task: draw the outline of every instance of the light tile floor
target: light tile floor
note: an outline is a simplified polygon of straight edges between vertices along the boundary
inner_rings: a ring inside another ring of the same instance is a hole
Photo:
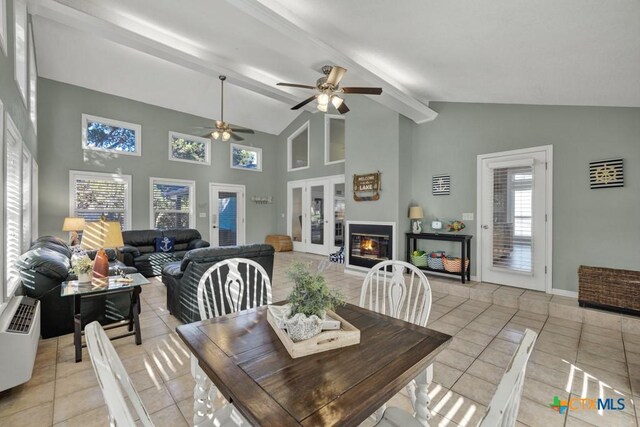
[[[434,367],[435,382],[430,389],[432,416],[431,426],[476,425],[488,405],[505,368],[526,327],[540,334],[529,364],[518,421],[520,426],[638,426],[638,415],[633,400],[640,395],[640,335],[629,333],[618,325],[610,329],[523,310],[522,292],[482,284],[481,292],[494,292],[493,298],[504,299],[504,306],[481,301],[437,291],[457,284],[456,280],[429,277],[434,291],[429,327],[455,336],[450,345],[439,356]],[[107,426],[106,408],[85,350],[82,363],[73,363],[72,335],[40,341],[33,377],[28,383],[0,394],[0,426]],[[166,311],[166,291],[161,282],[155,278],[142,292],[142,324],[143,344],[137,347],[130,338],[113,342],[155,424],[159,426],[183,426],[191,424],[193,382],[189,370],[189,353],[173,331],[180,322]],[[620,411],[569,410],[562,415],[549,409],[555,395],[564,400],[570,397],[602,397],[624,398],[625,408]],[[319,257],[290,253],[276,253],[273,283],[274,301],[284,299],[292,287],[285,274],[285,267],[295,258],[318,262]],[[362,278],[344,273],[341,266],[333,264],[324,274],[331,286],[340,288],[349,301],[357,304]],[[409,398],[401,391],[390,404],[410,408]],[[520,309],[509,306],[513,298],[520,299]]]

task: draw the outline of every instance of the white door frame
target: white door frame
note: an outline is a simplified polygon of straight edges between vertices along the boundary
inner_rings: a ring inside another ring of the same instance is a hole
[[[218,183],[210,182],[208,187],[209,195],[208,193],[209,203],[209,217],[208,221],[209,235],[209,239],[213,242],[212,235],[213,232],[212,223],[213,214],[218,215],[217,206],[214,208],[212,201],[212,195],[213,187],[222,187],[238,191],[240,194],[241,203],[237,205],[239,215],[242,220],[240,224],[238,224],[237,237],[237,245],[244,245],[246,241],[246,189],[245,185]]]
[[[287,225],[287,235],[292,236],[292,217],[293,209],[291,193],[291,189],[295,187],[301,187],[304,189],[311,185],[319,185],[322,183],[330,188],[327,193],[324,207],[325,221],[329,221],[325,226],[325,245],[328,253],[332,251],[334,247],[335,235],[335,225],[333,215],[333,197],[335,184],[345,182],[345,175],[335,175],[312,178],[290,181],[287,182],[287,213],[286,217]],[[302,199],[303,209],[303,221],[302,225],[303,241],[306,227],[310,226],[310,220],[304,210],[304,206],[307,206],[310,199],[310,195],[306,195],[303,189]],[[306,252],[310,252],[311,242],[294,242],[294,250],[298,250]]]
[[[545,199],[547,220],[545,230],[546,247],[545,262],[546,269],[545,280],[545,288],[547,293],[565,294],[569,296],[575,296],[574,293],[558,290],[553,291],[552,280],[553,265],[552,267],[553,226],[553,145],[542,146],[477,155],[477,205],[476,210],[477,214],[476,229],[476,275],[478,281],[482,281],[482,226],[483,222],[482,211],[482,195],[483,171],[482,162],[487,159],[498,157],[513,155],[519,155],[545,151],[547,162],[546,169],[546,201]]]

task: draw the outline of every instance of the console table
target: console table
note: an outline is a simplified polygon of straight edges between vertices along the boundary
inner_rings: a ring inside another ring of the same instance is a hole
[[[460,234],[446,233],[406,233],[406,261],[411,263],[411,255],[413,251],[417,250],[417,240],[432,240],[458,242],[461,244],[461,256],[462,260],[460,272],[449,272],[445,270],[438,270],[427,267],[417,267],[426,271],[430,271],[459,276],[461,277],[461,282],[465,284],[465,279],[470,281],[471,261],[471,240],[473,236]],[[469,258],[469,266],[465,275],[464,267],[466,258]]]

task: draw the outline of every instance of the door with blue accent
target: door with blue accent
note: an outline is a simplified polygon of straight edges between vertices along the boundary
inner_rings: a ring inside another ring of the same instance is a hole
[[[210,241],[212,246],[233,246],[240,245],[245,243],[245,187],[241,185],[217,184],[212,183],[210,186]]]

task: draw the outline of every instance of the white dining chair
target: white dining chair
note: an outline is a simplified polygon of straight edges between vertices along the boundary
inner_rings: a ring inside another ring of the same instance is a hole
[[[522,340],[511,359],[491,401],[477,427],[514,427],[516,423],[525,377],[527,364],[538,336],[534,331],[526,329]],[[399,408],[392,407],[385,411],[381,420],[376,425],[382,427],[417,427],[428,426],[428,424],[419,421],[418,418]]]
[[[381,262],[372,267],[366,276],[362,286],[359,305],[364,308],[425,327],[428,321],[432,300],[430,284],[424,273],[415,266],[403,261],[391,260]],[[422,413],[424,417],[429,418],[428,407],[430,402],[427,390],[433,378],[433,367],[431,364],[426,370],[420,373],[416,379],[408,384],[407,388],[414,410]],[[384,404],[375,414],[375,418],[379,420],[386,408]],[[404,274],[406,269],[408,274]]]
[[[108,410],[110,426],[135,426],[137,417],[141,425],[148,427],[154,426],[151,419],[132,383],[120,359],[111,342],[99,322],[95,321],[85,326],[85,336],[89,355]],[[130,412],[132,406],[134,413]],[[130,406],[126,403],[128,399]]]
[[[242,258],[234,258],[218,262],[206,270],[200,279],[197,290],[197,299],[200,316],[202,320],[222,316],[246,309],[253,308],[272,302],[271,282],[267,273],[262,266],[253,260]],[[239,426],[246,426],[250,425],[231,403],[227,402],[220,406],[215,403],[225,400],[219,395],[217,387],[213,384],[199,365],[195,356],[191,355],[191,370],[196,383],[194,391],[194,425],[207,424],[213,415],[223,413],[226,419],[233,419],[235,424]]]

